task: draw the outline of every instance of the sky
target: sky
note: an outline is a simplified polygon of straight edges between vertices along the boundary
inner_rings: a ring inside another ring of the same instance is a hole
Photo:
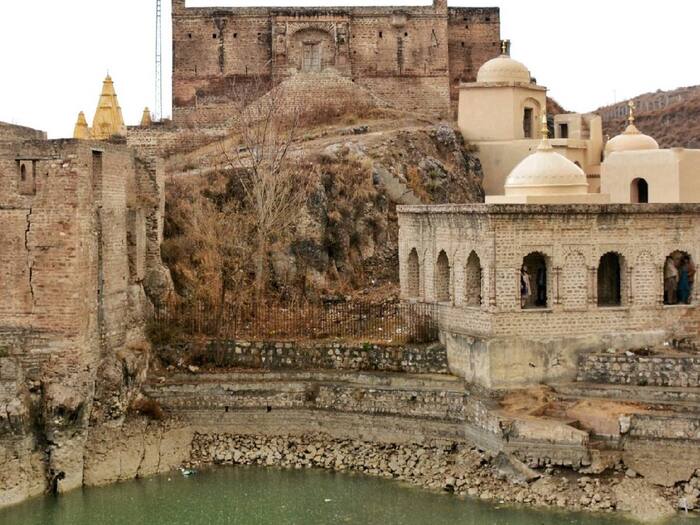
[[[700,84],[700,31],[697,26],[700,15],[700,0],[576,0],[493,0],[489,1],[453,0],[451,6],[497,6],[501,8],[501,34],[512,41],[512,57],[526,64],[539,83],[549,88],[549,94],[569,111],[586,111],[649,91]],[[108,72],[113,78],[127,124],[137,124],[145,106],[153,107],[155,88],[155,0],[0,0],[0,120],[47,130],[50,138],[70,136],[79,111],[83,110],[90,122],[95,110],[102,81]],[[171,50],[170,0],[164,0],[163,27],[164,115],[170,115]],[[273,1],[188,0],[187,6],[280,5],[319,5],[305,0]],[[325,5],[420,5],[426,2],[326,0]]]

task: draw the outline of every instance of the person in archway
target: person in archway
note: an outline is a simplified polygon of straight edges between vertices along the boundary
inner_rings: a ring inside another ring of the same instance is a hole
[[[525,308],[528,304],[532,291],[530,276],[525,265],[521,266],[520,284],[521,308]]]
[[[664,303],[670,305],[677,304],[678,277],[679,277],[678,269],[674,260],[671,256],[667,256],[664,268]]]
[[[688,304],[690,303],[690,294],[691,290],[690,277],[690,258],[685,254],[681,259],[678,271],[678,277],[677,300],[679,303]]]
[[[547,286],[546,267],[543,265],[537,268],[536,282],[537,292],[536,306],[541,307],[547,307]]]

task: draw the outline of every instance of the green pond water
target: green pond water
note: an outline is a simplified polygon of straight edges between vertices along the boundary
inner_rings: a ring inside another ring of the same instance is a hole
[[[531,510],[500,506],[426,491],[386,480],[356,475],[330,473],[322,471],[289,471],[259,468],[221,468],[202,472],[186,479],[178,473],[104,487],[76,491],[58,498],[40,498],[0,511],[0,525],[137,525],[211,525],[230,524],[253,525],[325,525],[330,524],[429,525],[601,525],[630,524],[626,521],[602,516]],[[698,523],[698,521],[679,518],[675,523]]]

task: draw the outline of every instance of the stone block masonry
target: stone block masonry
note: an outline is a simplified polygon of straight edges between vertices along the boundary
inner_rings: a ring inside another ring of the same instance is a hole
[[[0,450],[6,448],[10,454],[0,454],[0,472],[23,472],[22,476],[0,476],[0,506],[43,492],[52,482],[60,492],[81,486],[83,481],[83,449],[88,433],[89,417],[96,421],[105,413],[121,415],[129,402],[126,389],[136,383],[138,358],[128,358],[133,347],[137,353],[146,349],[144,327],[156,293],[170,288],[169,274],[159,258],[162,235],[163,181],[162,162],[139,160],[128,147],[113,143],[70,140],[14,140],[0,143],[0,294],[0,412],[9,416],[5,422],[0,415]],[[111,387],[114,391],[107,395],[103,389]]]
[[[646,386],[681,387],[700,387],[700,356],[684,355],[658,355],[644,356],[621,354],[597,353],[581,356],[577,380],[585,382]]]
[[[333,70],[370,90],[377,96],[399,109],[437,115],[446,115],[455,109],[459,83],[474,81],[479,66],[500,53],[500,14],[498,8],[448,8],[445,0],[435,0],[434,5],[393,7],[247,8],[185,8],[185,0],[173,0],[173,116],[176,124],[210,127],[230,118],[233,94],[238,86],[259,78],[271,86],[297,74]],[[316,96],[324,98],[323,89],[318,86]]]
[[[16,125],[3,122],[0,122],[0,143],[6,143],[19,142],[27,140],[45,140],[47,136],[46,132],[23,126]]]
[[[312,370],[316,369],[390,372],[448,374],[447,355],[444,346],[437,344],[425,346],[390,346],[365,343],[329,342],[308,343],[298,342],[253,342],[228,340],[230,341],[210,341],[203,351],[197,351],[190,342],[182,344],[176,350],[178,354],[194,357],[197,362],[224,367],[273,370]],[[168,353],[170,349],[164,348],[159,353]]]

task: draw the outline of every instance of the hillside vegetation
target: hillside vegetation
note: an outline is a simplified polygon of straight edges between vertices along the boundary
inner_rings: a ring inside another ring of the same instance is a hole
[[[480,164],[456,130],[445,123],[390,113],[373,112],[361,117],[354,116],[335,119],[335,123],[303,127],[289,148],[289,157],[294,160],[295,169],[303,171],[309,192],[287,231],[271,235],[264,259],[264,295],[266,299],[285,301],[358,298],[374,302],[395,299],[398,293],[398,230],[396,208],[398,204],[479,202],[483,200]],[[165,237],[162,249],[165,262],[169,265],[178,291],[182,297],[206,301],[251,302],[255,276],[260,274],[251,255],[254,251],[255,237],[241,183],[246,180],[245,167],[230,166],[225,154],[237,147],[237,134],[232,130],[231,137],[217,145],[210,145],[178,157],[176,162],[170,162],[166,199]]]
[[[645,108],[644,99],[651,97],[660,100],[668,99],[670,103],[662,108],[637,111],[636,124],[640,131],[653,137],[657,140],[661,148],[677,147],[692,148],[700,148],[700,85],[692,88],[684,88],[667,92],[660,92],[642,95],[634,98],[635,102],[639,98],[641,108]],[[623,131],[627,124],[626,118],[605,119],[605,114],[609,106],[596,111],[603,115],[604,133],[612,137]],[[681,93],[681,100],[676,100]]]

